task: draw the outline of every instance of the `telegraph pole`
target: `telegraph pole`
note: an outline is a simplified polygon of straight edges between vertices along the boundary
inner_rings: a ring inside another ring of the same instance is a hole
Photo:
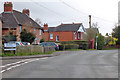
[[[89,15],[89,28],[91,28],[91,15]]]
[[[2,22],[0,18],[0,53],[2,53]]]

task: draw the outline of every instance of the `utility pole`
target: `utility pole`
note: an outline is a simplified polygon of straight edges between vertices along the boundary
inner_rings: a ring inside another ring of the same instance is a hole
[[[91,15],[89,15],[89,28],[91,28]]]
[[[0,53],[2,53],[2,22],[0,18]]]

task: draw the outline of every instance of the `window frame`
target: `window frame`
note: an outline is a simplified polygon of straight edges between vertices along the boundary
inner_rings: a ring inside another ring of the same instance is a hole
[[[53,33],[50,33],[50,39],[53,39]]]

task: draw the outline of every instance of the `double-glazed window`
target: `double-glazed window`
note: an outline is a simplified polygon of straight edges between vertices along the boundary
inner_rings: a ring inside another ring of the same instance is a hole
[[[50,33],[50,39],[53,39],[53,33]]]

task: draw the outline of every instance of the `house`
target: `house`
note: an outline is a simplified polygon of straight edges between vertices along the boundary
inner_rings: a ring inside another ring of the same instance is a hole
[[[79,40],[83,40],[85,30],[83,24],[81,23],[74,23],[70,24],[62,24],[56,27],[48,27],[48,24],[44,24],[44,40],[49,41],[64,41]]]
[[[22,10],[24,11],[20,12],[16,10],[13,10],[13,4],[10,2],[5,2],[4,5],[4,12],[1,13],[1,18],[3,23],[2,26],[2,35],[3,37],[10,34],[9,33],[9,32],[13,32],[14,35],[17,35],[17,41],[21,41],[20,38],[20,34],[23,29],[25,29],[29,32],[33,32],[31,33],[35,34],[36,38],[34,42],[35,44],[39,43],[39,42],[42,37],[42,30],[43,30],[41,26],[36,23],[31,17],[30,19],[30,10],[28,9],[24,9]]]

